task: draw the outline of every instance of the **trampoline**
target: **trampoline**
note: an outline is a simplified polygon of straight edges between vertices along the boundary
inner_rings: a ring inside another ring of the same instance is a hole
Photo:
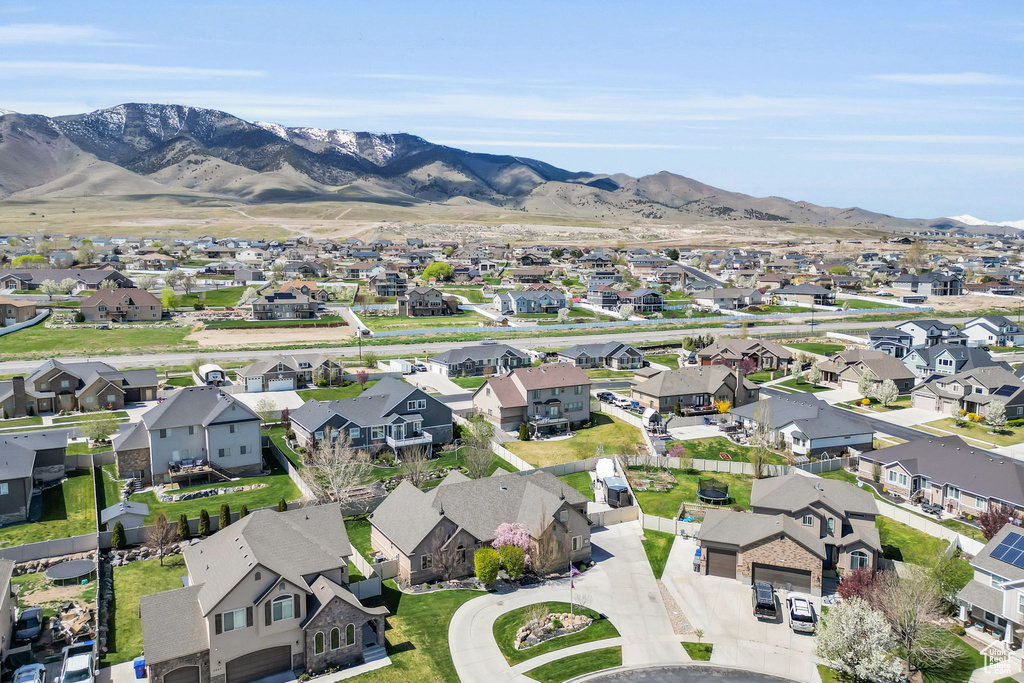
[[[86,583],[95,577],[96,570],[95,563],[90,560],[79,559],[66,561],[53,566],[44,572],[44,577],[57,585],[65,585]]]
[[[729,490],[729,484],[713,478],[698,478],[697,498],[703,503],[715,505],[726,504],[730,501]]]

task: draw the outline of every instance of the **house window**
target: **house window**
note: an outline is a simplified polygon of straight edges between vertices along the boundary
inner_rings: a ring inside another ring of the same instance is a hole
[[[992,574],[991,579],[991,588],[1001,589],[1006,580],[1001,577]]]
[[[170,431],[169,429],[160,429],[159,432],[159,438],[163,439],[168,437],[167,436],[169,435]]]
[[[574,392],[577,396],[578,395],[582,394],[583,386],[579,385],[578,385],[574,387]]]
[[[240,455],[245,455],[248,453],[249,447],[246,445],[241,445],[240,448]]]
[[[371,428],[371,440],[379,440],[385,438],[385,428],[382,426],[375,426]]]
[[[421,570],[428,570],[432,568],[432,556],[428,555],[422,555],[421,558]]]
[[[236,430],[236,425],[232,424],[230,425],[229,426],[229,433],[234,434]]]
[[[223,613],[222,617],[223,631],[227,632],[244,628],[246,625],[246,610],[244,609],[238,609]]]
[[[353,645],[355,642],[355,631],[354,624],[348,624],[346,628],[346,645]]]
[[[274,599],[272,606],[272,620],[275,622],[293,618],[294,604],[293,597],[289,595],[285,595]],[[281,588],[284,589],[284,584],[281,584]]]
[[[330,635],[330,649],[333,650],[339,649],[341,646],[341,633],[339,628],[336,627],[331,630]]]
[[[357,427],[350,427],[349,430],[349,438],[354,440],[360,438],[361,434],[361,428]]]
[[[559,513],[559,521],[563,523],[567,523],[568,521],[568,514],[567,510],[561,510]]]
[[[802,518],[802,524],[805,526],[812,526],[814,521],[813,515],[804,515]]]
[[[86,397],[86,403],[88,404],[92,404],[95,402],[95,398],[93,396],[90,396]]]
[[[107,402],[110,403],[114,403],[116,399],[115,395],[111,394],[108,394],[106,398]]]
[[[464,564],[466,561],[466,547],[460,544],[456,549],[456,553],[455,558],[457,564]]]
[[[68,380],[61,380],[61,388],[69,388],[70,386],[70,381]]]
[[[539,390],[533,390],[531,393],[533,399],[540,399],[541,395],[541,391]]]
[[[831,517],[827,519],[827,529],[829,533],[835,532],[834,531],[835,523],[835,519]]]
[[[418,399],[416,400],[411,400],[407,402],[407,410],[422,410],[426,408],[426,399]]]
[[[571,540],[571,548],[573,552],[581,550],[583,546],[583,536],[573,536]]]
[[[851,569],[866,568],[868,565],[868,556],[864,551],[858,550],[851,553]]]
[[[1024,593],[1018,593],[1018,613],[1024,614]]]
[[[222,458],[226,457],[230,455],[230,447],[223,448],[218,448],[218,458]]]
[[[261,579],[261,572],[257,571],[254,575],[254,580],[256,581],[260,581]]]
[[[325,636],[323,632],[317,632],[314,637],[314,653],[318,655],[323,653],[325,650]]]
[[[9,494],[9,483],[5,482],[0,483],[0,496]]]
[[[190,435],[194,435],[195,433],[195,426],[190,426],[186,429],[188,429],[188,434]]]

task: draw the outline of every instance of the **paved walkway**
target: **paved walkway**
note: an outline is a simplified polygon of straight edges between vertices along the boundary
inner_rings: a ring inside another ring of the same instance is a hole
[[[575,577],[575,594],[588,596],[589,607],[608,616],[620,633],[619,638],[594,641],[533,658],[514,667],[509,666],[493,638],[493,623],[500,615],[511,610],[539,602],[555,600],[568,602],[570,590],[568,579],[486,595],[465,603],[455,614],[448,629],[453,662],[461,680],[495,683],[508,681],[525,682],[530,680],[523,673],[545,663],[565,656],[616,645],[622,646],[624,666],[679,663],[689,659],[680,644],[681,638],[673,633],[672,626],[639,538],[641,530],[638,522],[629,522],[598,530],[592,535],[593,557],[597,564],[583,575]]]

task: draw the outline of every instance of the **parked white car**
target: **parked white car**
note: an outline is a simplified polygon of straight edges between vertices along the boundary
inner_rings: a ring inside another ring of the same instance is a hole
[[[815,629],[815,616],[813,607],[807,599],[798,596],[788,598],[787,601],[790,628],[794,631],[808,633],[814,633]]]

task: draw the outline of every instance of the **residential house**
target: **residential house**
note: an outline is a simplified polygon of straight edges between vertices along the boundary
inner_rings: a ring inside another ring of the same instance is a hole
[[[8,418],[65,411],[116,410],[134,402],[155,400],[158,381],[154,369],[120,370],[100,361],[91,361],[67,363],[52,359],[43,363],[26,377],[16,376],[10,380],[0,381],[0,405]]]
[[[879,327],[868,332],[869,345],[873,349],[898,359],[902,359],[913,349],[914,337],[910,331],[884,327]]]
[[[332,385],[343,376],[343,367],[326,355],[314,353],[300,353],[260,359],[236,371],[237,381],[245,387],[247,392],[279,391],[300,389],[314,385],[320,379]]]
[[[964,292],[962,278],[958,275],[939,272],[930,272],[917,275],[906,273],[893,280],[890,285],[895,288],[912,292],[924,296],[961,296]]]
[[[583,278],[590,288],[599,287],[605,285],[613,285],[623,281],[622,275],[617,270],[599,270],[586,274]]]
[[[768,340],[729,338],[721,338],[710,345],[699,350],[696,355],[701,365],[705,366],[716,365],[725,365],[729,367],[735,367],[748,358],[754,360],[756,370],[775,370],[788,368],[794,357],[791,351],[778,343]]]
[[[589,287],[587,294],[587,302],[591,305],[602,310],[617,310],[619,305],[619,291],[608,285],[602,285],[594,287]]]
[[[384,271],[370,277],[368,284],[370,290],[375,296],[382,297],[397,297],[405,294],[408,289],[408,279],[400,273],[395,271]]]
[[[462,347],[449,350],[428,359],[427,363],[429,370],[447,377],[462,377],[501,374],[513,369],[531,366],[531,358],[527,353],[504,344],[487,344]]]
[[[445,297],[444,293],[433,287],[414,287],[407,290],[405,294],[399,295],[397,301],[398,315],[410,317],[427,317],[452,315],[458,313],[459,309],[457,300],[453,297]]]
[[[952,344],[938,344],[933,346],[915,348],[903,358],[904,364],[920,379],[925,379],[935,375],[950,375],[987,366],[998,366],[1010,371],[1010,365],[1004,362],[994,360],[987,351],[981,348]]]
[[[124,322],[157,321],[163,317],[163,306],[161,301],[145,289],[134,288],[100,289],[80,303],[80,310],[86,322]]]
[[[517,291],[502,291],[494,296],[494,305],[503,315],[537,314],[536,313],[552,314],[557,313],[559,309],[569,307],[565,294],[560,291],[533,290]]]
[[[633,370],[644,366],[644,356],[643,352],[630,345],[618,342],[580,344],[558,352],[559,362],[570,363],[578,367],[586,369],[593,368],[606,368],[618,370]]]
[[[773,290],[772,295],[778,304],[787,303],[803,306],[810,306],[821,305],[830,306],[835,304],[835,295],[833,291],[807,282],[799,284],[789,285]]]
[[[968,344],[976,346],[1018,347],[1024,345],[1024,330],[1004,316],[991,315],[974,318],[963,324],[962,332],[968,339]]]
[[[511,274],[513,282],[519,284],[539,283],[546,282],[551,274],[553,269],[549,268],[525,268],[521,269],[513,269]]]
[[[821,458],[842,456],[852,449],[859,451],[872,450],[874,430],[866,421],[857,418],[854,413],[834,407],[810,394],[766,398],[732,409],[730,414],[751,432],[765,413],[771,421],[769,425],[775,444],[782,444],[795,455]],[[766,402],[770,408],[766,411],[761,409]]]
[[[261,418],[256,412],[237,399],[215,387],[193,386],[180,389],[161,403],[143,414],[140,421],[126,426],[114,438],[112,444],[119,478],[137,477],[145,483],[170,483],[174,481],[176,468],[184,461],[199,462],[214,472],[229,476],[259,475],[263,469],[260,428]]]
[[[913,390],[916,376],[901,360],[880,352],[880,355],[862,354],[858,360],[848,363],[838,371],[838,387],[852,391],[859,391],[860,381],[867,374],[870,378],[875,391],[886,380],[892,380],[902,396],[909,393]]]
[[[716,288],[708,289],[694,295],[692,300],[695,305],[726,310],[737,310],[753,305],[759,305],[763,302],[762,294],[759,289],[749,288],[728,288]]]
[[[1003,402],[1008,419],[1024,418],[1024,382],[1012,372],[998,366],[986,366],[950,375],[934,375],[918,385],[912,393],[912,407],[950,414],[959,408],[969,413],[984,414],[985,406],[994,401]]]
[[[38,315],[36,304],[34,301],[22,299],[0,296],[0,326],[6,327],[29,321]]]
[[[250,310],[252,319],[259,320],[310,319],[317,317],[318,302],[306,295],[293,292],[278,292],[262,295],[252,300],[247,306]]]
[[[291,280],[280,285],[277,292],[286,293],[300,293],[318,302],[327,302],[330,297],[330,292],[325,288],[320,288],[314,281],[304,280]]]
[[[473,407],[505,431],[516,431],[525,422],[535,434],[564,432],[590,420],[590,379],[582,369],[568,364],[549,365],[532,368],[516,368],[504,376],[490,378],[473,393]]]
[[[104,284],[109,282],[118,287],[133,287],[134,283],[126,276],[119,271],[109,268],[101,269],[40,269],[18,270],[0,270],[0,290],[38,290],[42,282],[49,280],[59,283],[65,279],[73,279],[76,284],[71,293],[76,294],[84,290],[97,290],[102,288]]]
[[[478,549],[491,547],[498,526],[519,523],[528,530],[533,571],[540,574],[566,571],[571,563],[589,561],[591,557],[590,524],[586,514],[588,499],[550,473],[542,470],[508,473],[498,471],[495,475],[473,480],[457,471],[450,473],[438,486],[423,490],[405,480],[369,515],[371,547],[390,560],[397,560],[399,578],[409,585],[474,575],[474,554]]]
[[[1002,642],[989,645],[984,651],[997,663],[1004,663],[1009,671],[1017,671],[1022,667],[1021,657],[1022,635],[1024,631],[1024,568],[1020,552],[1024,547],[1024,534],[1018,525],[1007,523],[970,561],[973,571],[972,579],[958,592],[959,609],[958,618],[962,624],[980,625],[995,635]]]
[[[707,510],[701,527],[699,544],[702,550],[700,568],[702,573],[739,580],[747,584],[763,581],[781,589],[820,596],[824,576],[859,568],[877,569],[882,548],[875,522],[877,507],[872,494],[846,482],[791,475],[754,480],[749,500],[754,514],[722,510]]]
[[[927,347],[939,344],[966,344],[967,336],[963,335],[955,324],[949,323],[934,319],[926,320],[912,320],[899,323],[894,328],[912,336],[912,347]]]
[[[354,398],[325,401],[311,400],[290,413],[291,424],[299,444],[308,449],[314,448],[316,443],[326,439],[332,442],[347,439],[351,447],[373,451],[389,448],[397,453],[401,448],[412,447],[430,448],[450,442],[453,437],[452,410],[444,403],[420,389],[397,379],[384,378]]]
[[[141,269],[159,271],[171,270],[177,266],[178,260],[176,257],[170,255],[157,252],[153,252],[145,255],[138,259],[138,265]]]
[[[645,288],[639,288],[634,290],[618,291],[618,307],[620,308],[625,305],[632,305],[635,313],[640,313],[659,312],[664,310],[664,296],[657,291]]]
[[[365,607],[349,588],[348,562],[353,553],[338,505],[324,505],[283,512],[262,509],[236,521],[230,531],[217,533],[182,551],[187,575],[182,580],[184,587],[143,596],[139,605],[147,678],[153,683],[244,683],[271,678],[291,679],[299,672],[316,674],[387,656],[384,649],[386,607]]]
[[[283,274],[289,277],[304,279],[314,278],[319,279],[326,278],[329,274],[329,270],[324,264],[317,261],[303,261],[288,260],[283,263]],[[275,263],[281,263],[280,260]]]
[[[672,412],[678,403],[681,412],[717,412],[714,401],[728,401],[733,408],[758,400],[759,389],[758,385],[744,378],[738,368],[734,369],[724,366],[696,366],[662,371],[634,385],[631,390],[631,398],[642,405],[663,413]]]
[[[67,430],[57,430],[0,435],[0,451],[4,452],[0,463],[0,524],[7,525],[26,521],[29,515],[30,505],[36,482],[52,483],[60,480],[65,474]]]

